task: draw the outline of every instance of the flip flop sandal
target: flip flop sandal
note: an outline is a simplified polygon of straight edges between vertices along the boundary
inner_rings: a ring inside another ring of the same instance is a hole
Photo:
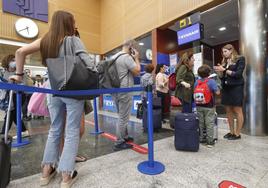
[[[88,161],[87,160],[87,158],[81,155],[77,155],[76,158],[75,162],[77,163],[82,162]]]

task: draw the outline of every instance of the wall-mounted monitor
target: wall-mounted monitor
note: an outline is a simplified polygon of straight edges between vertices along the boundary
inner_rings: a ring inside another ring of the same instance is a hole
[[[198,40],[202,39],[203,37],[203,25],[199,23],[197,23],[195,24],[190,26],[186,28],[182,29],[178,31],[177,32],[178,41],[178,45],[180,45],[192,42]]]

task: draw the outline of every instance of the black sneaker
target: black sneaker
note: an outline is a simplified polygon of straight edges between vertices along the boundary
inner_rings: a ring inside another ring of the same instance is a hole
[[[227,134],[223,136],[223,138],[228,139],[228,138],[233,136],[233,134],[229,133],[227,133]]]
[[[22,120],[26,121],[30,121],[32,118],[29,116],[27,116],[22,118],[24,119]]]
[[[127,142],[122,142],[122,143],[114,145],[113,149],[115,150],[113,151],[118,151],[126,149],[130,149],[134,147],[130,144],[125,143]]]
[[[201,145],[202,144],[207,143],[207,141],[205,140],[200,140]]]
[[[232,136],[227,139],[230,140],[236,140],[241,139],[241,135],[236,136],[238,135],[232,135]]]
[[[135,140],[133,139],[135,138],[131,137],[127,136],[129,137],[124,138],[125,142],[133,142]]]

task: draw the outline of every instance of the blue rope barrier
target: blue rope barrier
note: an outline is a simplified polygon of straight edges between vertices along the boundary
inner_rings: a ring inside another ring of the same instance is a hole
[[[29,92],[37,92],[57,95],[66,96],[90,95],[108,94],[117,93],[132,92],[139,91],[143,91],[144,89],[143,87],[121,88],[105,89],[83,90],[61,91],[43,88],[34,87],[0,82],[0,89]],[[141,162],[138,166],[138,170],[143,173],[150,175],[154,175],[162,173],[165,169],[164,165],[160,162],[154,161],[154,157],[153,134],[153,116],[152,118],[153,113],[152,86],[147,86],[147,96],[148,100],[147,107],[148,111],[147,115],[148,123],[148,146],[149,150],[148,157],[148,161]],[[18,133],[17,145],[23,145],[28,144],[27,142],[23,143],[18,141],[22,141],[21,140],[21,95],[19,91],[17,94],[17,122],[18,128],[17,135]],[[95,128],[96,132],[99,132],[98,127],[96,97],[94,100],[94,108]]]
[[[0,82],[0,89],[12,90],[16,91],[33,92],[45,93],[49,94],[67,96],[71,96],[86,95],[90,95],[109,94],[115,93],[132,92],[142,91],[145,89],[142,87],[122,88],[104,89],[84,90],[74,90],[62,91],[36,87],[21,85]]]

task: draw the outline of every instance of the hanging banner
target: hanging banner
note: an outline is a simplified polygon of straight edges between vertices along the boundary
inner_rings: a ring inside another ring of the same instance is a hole
[[[171,54],[169,55],[170,61],[170,74],[171,74],[175,72],[175,70],[177,63],[177,54]]]

